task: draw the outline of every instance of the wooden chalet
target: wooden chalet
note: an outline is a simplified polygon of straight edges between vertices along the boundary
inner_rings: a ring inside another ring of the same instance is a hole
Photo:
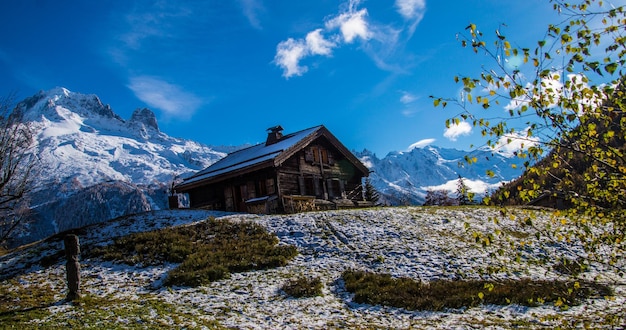
[[[362,178],[368,176],[369,171],[325,126],[321,125],[283,136],[281,125],[269,128],[266,142],[231,153],[207,168],[185,179],[174,188],[176,192],[188,194],[191,208],[201,208],[218,210],[268,214],[286,212],[290,213],[310,210],[329,209],[367,205],[362,196]]]

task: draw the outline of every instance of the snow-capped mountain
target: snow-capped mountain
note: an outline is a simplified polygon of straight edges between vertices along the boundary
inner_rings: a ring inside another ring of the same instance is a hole
[[[167,207],[167,188],[176,177],[203,169],[233,150],[229,147],[217,148],[186,140],[171,137],[160,131],[154,113],[148,109],[136,109],[129,120],[123,119],[113,111],[109,105],[104,105],[96,95],[88,95],[72,92],[64,88],[58,88],[47,91],[43,91],[18,103],[16,113],[33,128],[36,140],[32,152],[38,156],[36,167],[36,184],[30,198],[34,220],[22,241],[30,241],[81,225],[104,221],[123,215]]]
[[[196,171],[209,165],[225,155],[225,150],[218,151],[214,148],[191,141],[173,138],[159,131],[155,115],[148,109],[136,109],[127,122],[112,111],[108,105],[103,105],[96,95],[87,95],[71,92],[63,88],[58,88],[46,92],[42,92],[17,104],[23,120],[31,123],[36,133],[36,142],[35,151],[42,161],[42,185],[45,189],[50,183],[79,185],[85,187],[105,181],[117,180],[137,184],[147,185],[157,182],[171,182],[174,177],[183,173]]]
[[[496,153],[489,150],[477,150],[472,152],[429,146],[421,148],[415,148],[406,152],[391,152],[381,160],[368,150],[355,153],[371,171],[370,178],[373,185],[381,195],[383,203],[394,205],[411,204],[422,204],[428,190],[445,190],[454,194],[460,176],[470,191],[478,195],[484,195],[498,187],[503,182],[509,181],[521,175],[523,166],[523,160],[517,157]],[[470,165],[465,160],[465,156],[476,157],[477,162]],[[488,170],[493,172],[493,176],[486,175]]]
[[[160,131],[154,113],[148,109],[136,109],[129,120],[124,120],[96,96],[72,92],[64,88],[57,88],[31,96],[17,105],[16,113],[34,129],[35,144],[32,150],[39,158],[35,180],[37,184],[29,197],[33,221],[15,244],[20,244],[49,236],[55,233],[133,213],[166,208],[168,188],[175,178],[202,169],[240,147],[214,147],[187,140],[173,138]],[[381,160],[367,150],[356,154],[372,170],[371,179],[374,186],[381,194],[385,204],[421,204],[428,189],[455,191],[459,174],[463,177],[467,186],[477,193],[482,193],[521,174],[521,160],[483,151],[472,153],[480,161],[472,166],[463,163],[463,158],[468,152],[427,146],[406,152],[392,152]],[[486,176],[487,168],[495,173],[494,177]],[[510,167],[518,163],[518,170]]]

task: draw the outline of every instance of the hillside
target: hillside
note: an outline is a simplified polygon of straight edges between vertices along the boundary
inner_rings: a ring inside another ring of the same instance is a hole
[[[245,329],[356,328],[429,328],[438,329],[461,328],[540,328],[596,326],[608,319],[626,315],[626,288],[622,285],[614,286],[615,296],[608,299],[600,297],[587,300],[581,305],[563,309],[549,304],[532,308],[515,305],[503,306],[485,305],[473,308],[438,312],[407,311],[403,309],[354,303],[352,295],[346,291],[339,274],[346,269],[359,269],[429,281],[440,278],[480,278],[480,269],[504,263],[513,267],[511,272],[498,274],[499,278],[532,278],[547,279],[560,277],[552,268],[553,263],[517,268],[508,258],[513,255],[507,242],[496,241],[488,248],[478,247],[465,227],[481,230],[493,226],[493,222],[484,220],[496,217],[522,240],[532,232],[501,219],[498,210],[484,207],[442,208],[406,207],[263,216],[184,210],[151,212],[125,217],[79,231],[80,243],[87,249],[111,243],[113,238],[137,232],[196,222],[210,216],[237,221],[243,220],[258,223],[277,235],[281,244],[295,245],[300,254],[285,267],[233,274],[230,278],[195,288],[177,287],[169,288],[161,287],[165,274],[176,265],[155,266],[127,265],[92,259],[81,260],[83,280],[81,286],[88,305],[73,305],[62,302],[66,292],[61,237],[53,238],[0,257],[0,290],[26,294],[51,295],[51,303],[32,310],[14,312],[2,316],[22,319],[25,326],[43,323],[52,326],[83,318],[107,327],[233,327]],[[279,289],[286,281],[299,275],[318,276],[323,282],[322,296],[296,299],[287,296]],[[527,246],[524,253],[539,254],[577,248],[573,242],[565,249],[560,245]],[[612,283],[611,273],[594,267],[582,276]],[[89,312],[92,305],[110,301],[114,305]],[[488,255],[500,248],[510,251],[495,259]],[[549,221],[547,215],[536,213],[536,223]],[[613,321],[623,324],[624,318]]]

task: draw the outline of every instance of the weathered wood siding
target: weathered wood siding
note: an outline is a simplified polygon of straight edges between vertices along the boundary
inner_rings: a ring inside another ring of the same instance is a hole
[[[279,185],[281,186],[280,196],[299,195],[314,196],[319,199],[325,199],[332,200],[346,197],[348,193],[361,185],[361,174],[352,163],[348,160],[326,140],[322,138],[315,141],[283,163],[278,174]]]

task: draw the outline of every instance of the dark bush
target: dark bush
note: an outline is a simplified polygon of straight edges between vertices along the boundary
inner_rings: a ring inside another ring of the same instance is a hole
[[[406,278],[394,278],[387,274],[378,274],[361,271],[347,270],[342,275],[347,291],[354,294],[354,302],[376,305],[384,305],[403,308],[411,310],[430,310],[437,311],[447,308],[459,308],[476,306],[483,303],[500,305],[517,304],[528,306],[536,306],[546,303],[553,303],[557,306],[577,305],[584,299],[596,296],[602,297],[612,295],[612,290],[607,286],[592,282],[573,282],[523,279],[519,280],[488,281],[482,280],[437,280],[429,282],[422,282]]]
[[[317,277],[313,278],[309,278],[300,276],[287,282],[281,289],[288,295],[295,298],[307,297],[322,296],[322,284],[321,280]]]
[[[553,269],[557,272],[561,274],[567,275],[576,276],[587,270],[587,266],[584,263],[584,261],[581,257],[575,260],[564,258],[557,263],[553,265]]]
[[[142,233],[137,233],[116,239],[112,245],[91,251],[91,255],[108,260],[124,262],[128,264],[159,265],[168,262],[181,264],[169,273],[165,281],[165,285],[196,286],[219,280],[228,277],[230,272],[239,272],[283,266],[297,254],[297,249],[293,246],[278,246],[278,240],[276,236],[266,231],[264,227],[251,222],[233,222],[211,219],[189,226],[177,227]]]

